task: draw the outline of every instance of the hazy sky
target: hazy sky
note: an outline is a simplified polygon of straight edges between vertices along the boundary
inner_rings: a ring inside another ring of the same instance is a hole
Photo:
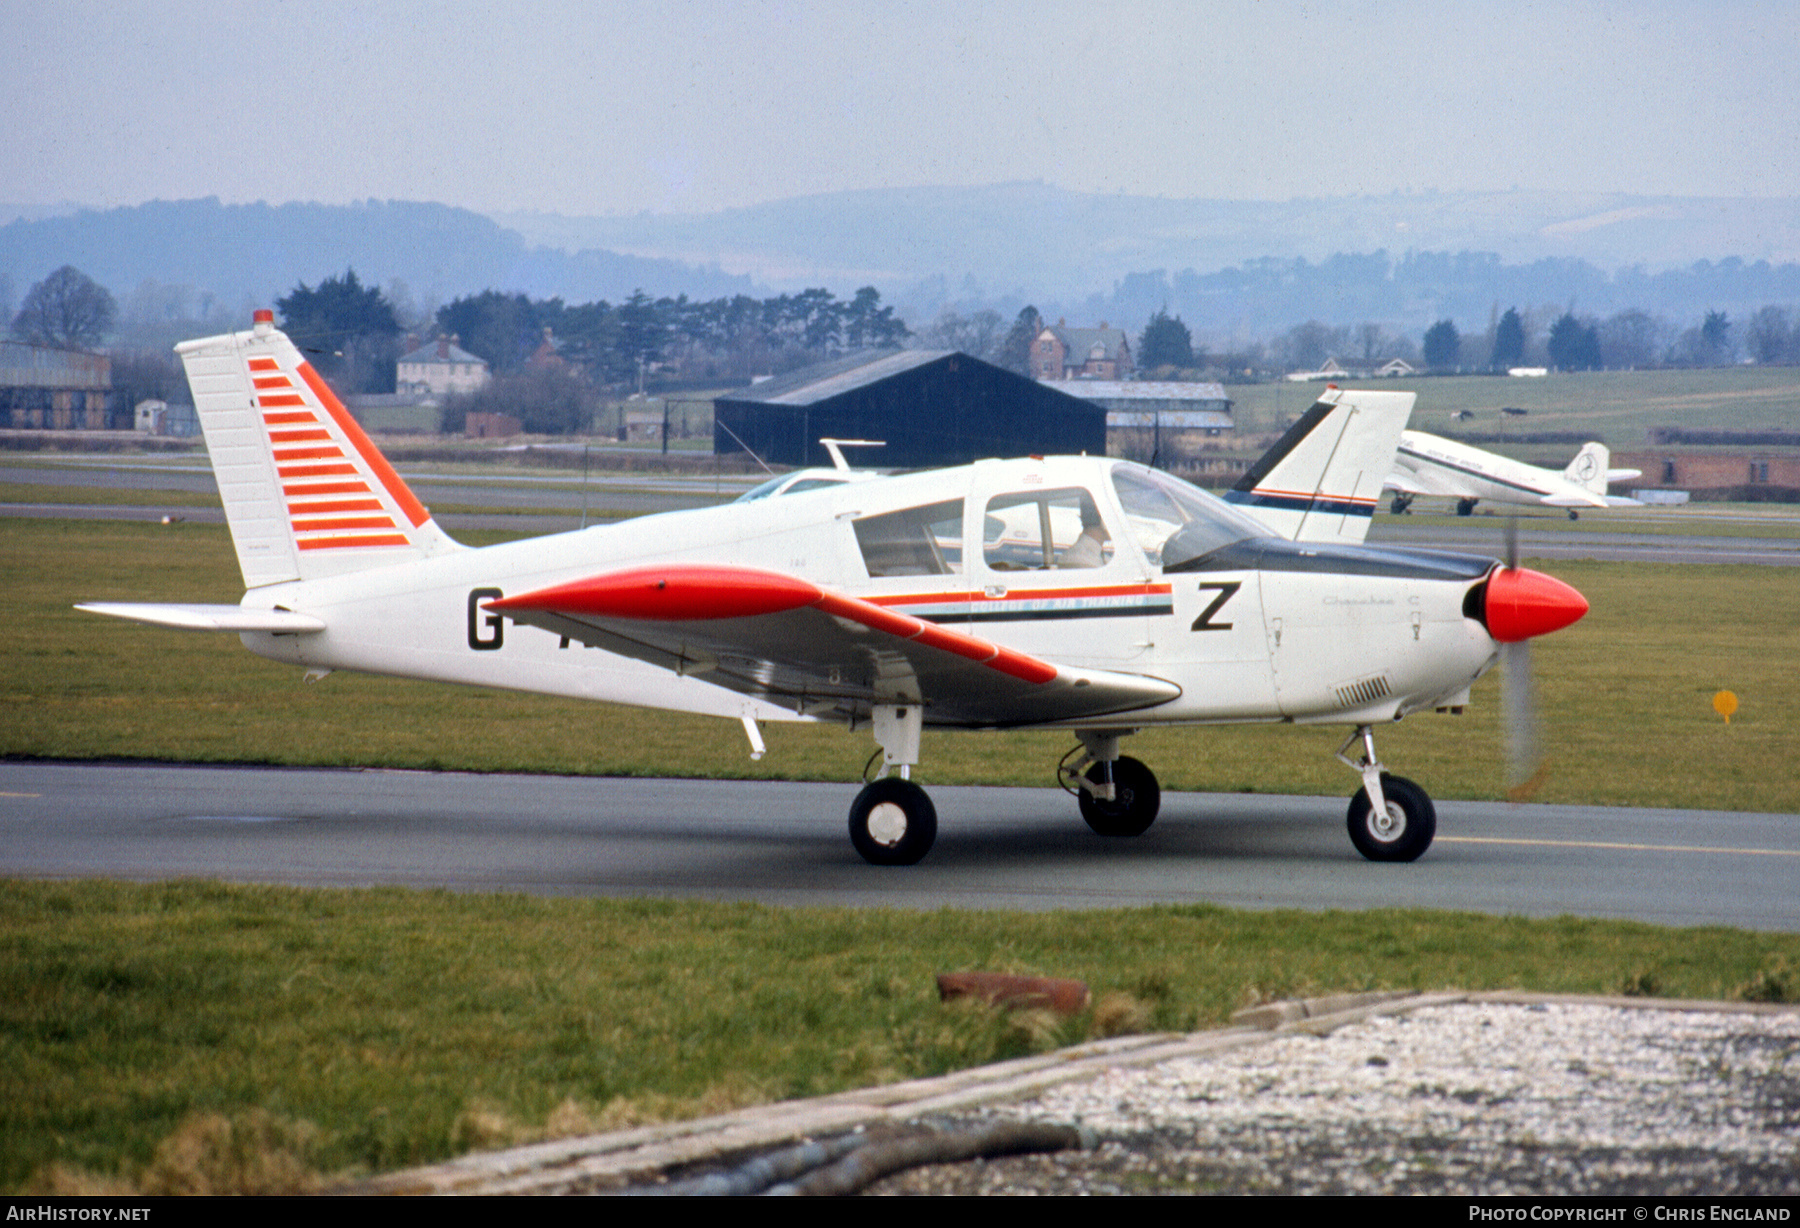
[[[1037,180],[1090,192],[1255,199],[1429,190],[1552,189],[1702,196],[1800,196],[1800,4],[1728,0],[1694,3],[1256,2],[852,2],[400,4],[327,0],[158,3],[127,0],[0,0],[0,202],[115,205],[215,195],[227,201],[427,199],[489,211],[536,209],[566,213],[699,212],[839,189]]]

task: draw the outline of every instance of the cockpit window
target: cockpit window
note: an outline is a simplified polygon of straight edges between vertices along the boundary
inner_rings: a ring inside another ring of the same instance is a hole
[[[858,519],[853,525],[868,574],[872,577],[961,573],[963,500],[959,499]]]
[[[1047,490],[1034,490],[1004,494],[988,500],[984,514],[983,551],[989,570],[1098,569],[1111,559],[1115,548],[1089,491],[1078,487]]]
[[[1165,566],[1196,557],[1238,540],[1269,535],[1267,527],[1196,487],[1159,471],[1121,464],[1113,469],[1113,483],[1134,538],[1154,565]],[[1179,558],[1170,557],[1170,542],[1179,534]]]

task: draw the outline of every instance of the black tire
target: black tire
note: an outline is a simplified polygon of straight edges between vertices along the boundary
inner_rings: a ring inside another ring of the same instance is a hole
[[[1366,859],[1379,862],[1412,862],[1425,853],[1435,837],[1435,807],[1421,786],[1407,779],[1382,773],[1381,782],[1391,822],[1385,829],[1374,822],[1373,809],[1365,789],[1360,789],[1351,797],[1347,817],[1348,831],[1353,844]]]
[[[1135,837],[1148,830],[1157,816],[1160,805],[1160,787],[1152,771],[1140,761],[1129,757],[1121,757],[1112,764],[1115,796],[1115,801],[1100,801],[1084,790],[1077,794],[1081,816],[1095,833],[1109,837]],[[1098,783],[1101,778],[1102,764],[1096,763],[1085,773],[1087,780]]]
[[[849,827],[852,844],[865,860],[874,865],[912,865],[923,859],[936,841],[937,820],[934,806],[922,788],[898,777],[884,777],[869,784],[859,793],[850,810]]]
[[[1456,505],[1456,514],[1460,517],[1466,517],[1471,516],[1478,500],[1470,499],[1460,499]]]

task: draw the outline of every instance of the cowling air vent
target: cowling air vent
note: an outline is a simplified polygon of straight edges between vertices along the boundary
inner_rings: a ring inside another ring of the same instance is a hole
[[[1377,676],[1335,688],[1339,708],[1351,708],[1360,707],[1384,698],[1390,694],[1390,686],[1386,676]]]

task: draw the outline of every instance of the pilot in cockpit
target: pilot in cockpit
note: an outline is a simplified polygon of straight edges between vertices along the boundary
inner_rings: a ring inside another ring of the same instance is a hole
[[[1057,566],[1064,569],[1087,568],[1098,568],[1105,563],[1105,549],[1110,543],[1110,538],[1096,509],[1087,499],[1083,498],[1080,511],[1082,527],[1081,533],[1073,543],[1061,553]]]

